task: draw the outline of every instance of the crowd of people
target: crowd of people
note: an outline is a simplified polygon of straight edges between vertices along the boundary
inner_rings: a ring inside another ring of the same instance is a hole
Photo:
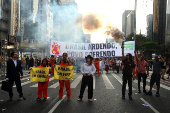
[[[111,73],[120,73],[120,70],[121,71],[123,75],[122,80],[123,81],[122,88],[122,99],[125,99],[125,92],[127,81],[128,83],[129,91],[128,96],[129,94],[129,99],[132,100],[132,81],[136,79],[136,75],[138,79],[138,93],[142,93],[141,92],[140,86],[141,78],[143,78],[143,92],[147,95],[152,95],[152,88],[155,82],[156,82],[157,88],[156,96],[160,98],[160,92],[159,94],[160,87],[160,83],[161,75],[163,80],[165,80],[164,76],[168,67],[169,69],[170,65],[169,66],[167,62],[165,57],[158,56],[156,55],[154,60],[150,60],[146,59],[144,55],[140,55],[140,56],[135,52],[134,51],[135,55],[134,57],[129,53],[125,55],[124,52],[124,46],[122,46],[122,58],[93,58],[93,57],[89,55],[83,59],[78,59],[68,58],[67,53],[63,53],[63,56],[61,57],[54,58],[53,54],[51,57],[47,58],[47,57],[42,60],[39,58],[30,56],[30,59],[28,56],[24,56],[21,61],[19,60],[18,59],[17,53],[13,52],[12,54],[11,52],[11,57],[12,58],[7,61],[7,73],[6,80],[9,80],[12,84],[11,88],[9,92],[9,96],[11,101],[13,100],[13,96],[12,89],[13,83],[15,82],[17,89],[18,92],[21,100],[25,100],[27,98],[23,97],[23,96],[20,78],[20,75],[22,79],[23,78],[23,74],[22,69],[28,70],[30,66],[31,67],[52,67],[49,70],[48,80],[45,82],[38,82],[38,96],[37,100],[41,100],[42,96],[42,92],[43,93],[44,101],[48,100],[47,99],[47,92],[49,80],[49,76],[53,75],[54,73],[54,66],[56,65],[67,66],[74,66],[75,68],[75,72],[80,72],[83,76],[78,101],[81,101],[83,97],[84,89],[85,91],[86,86],[88,86],[88,97],[89,101],[92,101],[93,95],[93,76],[97,74],[97,72],[99,77],[105,70],[107,74],[111,69]],[[68,100],[70,100],[71,94],[70,84],[70,80],[59,80],[60,85],[59,94],[59,99],[62,99],[64,86],[65,85],[67,93]],[[149,66],[152,65],[152,73],[150,81],[150,90],[146,92],[146,80],[149,75]],[[167,73],[170,74],[170,70],[168,70]],[[170,77],[168,76],[167,80]]]

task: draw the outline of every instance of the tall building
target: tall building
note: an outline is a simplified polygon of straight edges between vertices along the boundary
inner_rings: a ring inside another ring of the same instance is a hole
[[[147,36],[147,20],[146,22],[147,18],[147,15],[152,14],[153,14],[153,0],[137,0],[136,13],[136,34],[140,34],[140,33],[146,36]]]
[[[83,42],[87,43],[91,43],[91,34],[84,34],[84,37],[85,41]]]
[[[8,56],[10,56],[10,53],[18,48],[18,44],[16,44],[17,40],[17,36],[19,35],[20,22],[20,0],[0,0],[0,62],[1,68],[0,73],[0,77],[4,77],[6,72],[5,61],[6,63],[7,57]]]
[[[126,24],[127,22],[126,27],[126,37],[132,33],[134,33],[134,13],[136,12],[132,11],[128,13],[130,14],[127,15],[127,21]]]
[[[132,11],[130,10],[125,10],[123,14],[122,15],[122,33],[123,31],[126,37],[126,32],[127,20],[127,15]]]
[[[58,0],[56,7],[57,7],[56,9],[55,16],[56,16],[54,20],[55,26],[54,37],[55,35],[55,40],[63,41],[65,42],[69,42],[80,43],[84,41],[84,35],[82,25],[82,15],[78,13],[78,8],[76,2],[73,0]]]
[[[45,56],[49,55],[50,45],[49,47],[50,43],[50,39],[54,38],[53,37],[53,10],[51,2],[52,4],[52,0],[39,0],[38,7],[37,19],[38,25],[38,34],[37,39],[40,39],[40,43],[45,45]]]
[[[147,14],[147,20],[146,18],[147,26],[147,33],[146,37],[152,40],[153,34],[153,14],[149,14],[148,16]]]
[[[164,48],[165,48],[164,44],[165,46],[165,36],[166,20],[166,12],[167,0],[154,0],[154,6],[153,10],[154,8],[153,15],[153,41],[159,42],[157,43],[163,45],[163,50],[162,51],[166,50]]]
[[[165,42],[170,42],[170,0],[168,0],[167,3],[166,17],[166,36],[165,34],[166,37]]]
[[[19,50],[21,54],[21,58],[24,54],[25,55],[31,56],[29,55],[37,56],[42,58],[45,56],[41,56],[44,54],[45,50],[44,51],[45,47],[43,43],[42,43],[40,38],[39,37],[39,33],[38,28],[40,23],[38,19],[39,0],[21,0],[21,5],[20,9],[21,19],[20,24],[21,22],[20,29],[20,35],[19,39],[20,45]]]

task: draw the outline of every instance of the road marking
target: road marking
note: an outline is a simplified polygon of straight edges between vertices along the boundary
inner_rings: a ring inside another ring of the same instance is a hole
[[[161,87],[165,89],[170,90],[170,87],[166,86],[167,85],[160,84],[160,88]],[[150,84],[150,80],[149,79],[145,80],[148,81]]]
[[[150,86],[146,85],[146,89],[149,90],[150,90]],[[138,80],[134,80],[134,82],[138,84]],[[142,83],[141,81],[140,86],[143,87],[143,82]],[[153,88],[152,88],[152,90],[157,90]]]
[[[140,98],[144,103],[149,105],[149,106],[154,112],[155,113],[159,113],[157,110],[146,101],[142,98]]]
[[[31,83],[31,81],[26,81],[28,82],[21,83],[21,86],[23,86],[27,84]],[[15,87],[16,87],[16,85],[12,86]]]
[[[38,87],[38,83],[36,84],[29,87]],[[54,80],[54,77],[53,77],[48,80],[50,81]]]
[[[95,86],[96,76],[93,75],[93,89],[95,89]]]
[[[83,76],[84,75],[79,75],[71,84],[71,88],[76,88],[77,86],[81,80]]]
[[[50,88],[57,88],[59,86],[59,82],[58,82],[54,84],[50,86],[48,87]]]
[[[102,75],[102,79],[103,78],[106,88],[107,89],[115,89],[108,78],[104,72]]]
[[[118,76],[115,74],[111,74],[120,82],[118,83],[122,84],[122,79]],[[127,84],[126,87],[127,91],[129,89]],[[132,90],[136,90],[136,89],[132,87]]]
[[[66,96],[65,94],[62,99],[58,101],[48,113],[53,113],[54,111],[64,99]]]
[[[22,81],[30,78],[30,75],[29,77],[25,77],[25,76],[20,80]],[[7,80],[5,78],[4,80],[0,80],[0,82]]]

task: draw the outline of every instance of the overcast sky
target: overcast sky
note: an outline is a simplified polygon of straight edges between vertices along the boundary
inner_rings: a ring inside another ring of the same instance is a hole
[[[91,12],[97,14],[102,14],[106,15],[106,21],[117,27],[121,30],[122,30],[122,13],[126,10],[134,10],[135,0],[74,0],[77,2],[79,13],[83,14],[83,15],[88,13]],[[103,37],[105,36],[101,34],[103,33],[97,32],[92,34],[92,42],[94,43],[103,42],[106,40]]]

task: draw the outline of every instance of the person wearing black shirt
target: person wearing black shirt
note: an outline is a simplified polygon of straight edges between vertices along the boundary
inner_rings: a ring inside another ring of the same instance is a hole
[[[124,46],[122,46],[122,50],[123,60],[124,67],[123,71],[123,75],[122,80],[123,78],[122,93],[122,99],[125,99],[125,94],[126,84],[128,80],[129,91],[128,95],[129,93],[129,99],[132,100],[132,77],[133,75],[133,80],[135,80],[135,69],[134,71],[135,66],[133,60],[132,59],[132,55],[129,53],[125,55],[127,56],[124,56]]]
[[[33,67],[34,63],[34,60],[32,56],[30,56],[29,63],[29,67]]]
[[[41,59],[39,57],[37,61],[37,66],[40,66],[41,62]]]
[[[29,57],[27,55],[26,62],[26,70],[30,69],[29,68]]]

